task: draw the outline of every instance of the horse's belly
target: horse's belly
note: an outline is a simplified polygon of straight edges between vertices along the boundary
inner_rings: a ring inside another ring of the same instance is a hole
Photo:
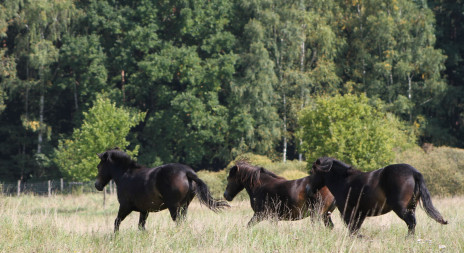
[[[144,199],[136,200],[132,203],[136,210],[134,211],[138,211],[140,212],[142,211],[155,212],[163,210],[167,208],[163,201],[159,199],[155,198],[149,199],[151,198],[142,198]]]
[[[371,204],[362,208],[365,210],[369,210],[367,211],[368,216],[377,216],[385,214],[391,211],[392,210],[391,207],[383,203],[375,202],[377,203],[373,205]]]

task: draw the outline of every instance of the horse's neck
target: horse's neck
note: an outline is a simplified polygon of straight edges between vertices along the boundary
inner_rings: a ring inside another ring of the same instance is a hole
[[[254,178],[253,177],[248,179],[247,182],[244,182],[245,187],[248,193],[252,192],[261,186],[270,183],[277,181],[286,180],[282,178],[277,178],[268,174],[264,173],[261,173],[258,179]]]
[[[117,186],[120,183],[121,179],[126,172],[128,171],[126,170],[124,170],[118,166],[114,166],[111,170],[111,176],[114,181],[116,184]]]
[[[329,189],[329,190],[335,194],[344,192],[349,188],[347,187],[346,187],[348,179],[354,175],[348,174],[342,170],[335,170],[330,172],[328,173],[330,174],[325,175],[325,181],[326,185]]]

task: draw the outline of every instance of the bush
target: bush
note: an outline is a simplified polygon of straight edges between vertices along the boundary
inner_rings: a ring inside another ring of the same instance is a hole
[[[273,163],[272,160],[265,156],[251,153],[245,153],[238,156],[232,161],[227,165],[227,168],[232,168],[230,167],[234,166],[237,161],[245,161],[249,163],[250,164],[258,166],[263,166],[269,165]]]
[[[293,180],[303,178],[308,176],[308,174],[302,171],[293,169],[288,169],[279,174],[279,176],[283,177],[288,180]]]
[[[432,195],[447,196],[464,195],[464,150],[460,149],[447,147],[429,148],[427,152],[417,146],[415,148],[407,150],[398,154],[396,158],[396,163],[407,163],[413,166],[423,174],[427,187]]]
[[[124,150],[130,144],[126,137],[131,129],[144,119],[145,113],[139,112],[129,108],[124,108],[118,107],[111,100],[100,94],[88,112],[84,112],[84,120],[80,128],[74,129],[71,139],[67,139],[59,142],[57,150],[55,149],[53,162],[57,165],[64,176],[67,180],[84,181],[93,180],[97,174],[97,166],[100,160],[96,154],[117,146]],[[138,146],[133,150],[125,150],[131,156],[138,154]]]
[[[285,163],[281,162],[277,162],[269,164],[263,167],[270,170],[279,175],[280,175],[285,172],[291,170],[299,171],[305,173],[307,176],[307,162],[302,162],[298,161],[294,160],[296,161],[288,161]]]
[[[302,128],[299,134],[303,141],[302,149],[305,153],[307,161],[311,162],[322,156],[330,156],[346,162],[365,171],[373,170],[393,161],[395,156],[394,148],[405,147],[413,139],[412,134],[405,131],[406,126],[394,116],[383,111],[382,104],[377,101],[371,101],[364,95],[359,96],[347,94],[343,96],[325,97],[316,98],[314,105],[306,108],[300,112],[299,123]],[[375,105],[370,105],[375,102]]]
[[[222,198],[225,188],[226,190],[227,182],[227,175],[228,171],[224,170],[223,170],[216,172],[202,170],[197,172],[198,177],[205,182],[208,186],[208,187],[214,198]]]

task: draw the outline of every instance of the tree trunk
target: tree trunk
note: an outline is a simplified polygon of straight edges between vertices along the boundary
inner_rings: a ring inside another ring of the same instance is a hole
[[[20,162],[21,166],[21,180],[24,176],[25,167],[26,155],[26,144],[25,140],[27,139],[27,131],[29,117],[28,113],[29,89],[29,84],[27,80],[26,82],[25,101],[25,117],[24,122],[25,120],[24,136],[24,140],[22,141],[21,150],[21,156],[22,158]],[[27,75],[28,78],[28,74],[28,67],[26,67]]]
[[[79,110],[78,109],[78,100],[77,89],[77,85],[80,83],[76,80],[75,79],[74,88],[74,97],[75,111]]]
[[[304,62],[305,48],[305,44],[304,39],[301,45],[300,65],[300,70],[303,75],[304,72]],[[301,86],[301,110],[304,108],[305,104],[305,94],[303,84]],[[303,155],[300,151],[298,157],[298,158],[300,162],[303,161]],[[299,140],[299,147],[301,147],[303,142],[302,141],[301,137]],[[305,27],[305,26],[306,25],[302,26]]]
[[[125,95],[125,71],[123,70],[121,70],[121,87],[123,98],[123,103],[124,105],[126,100]]]
[[[412,98],[412,75],[410,74],[408,74],[408,98],[411,102]],[[410,118],[410,122],[412,122],[412,109],[410,112]]]
[[[286,96],[284,91],[283,96],[283,104],[284,108],[283,117],[283,128],[284,132],[283,145],[283,160],[284,164],[286,162],[287,150],[287,122],[286,109],[285,111],[286,105]]]
[[[42,89],[40,97],[39,112],[39,120],[38,137],[37,154],[40,154],[41,152],[42,145],[43,141],[43,125],[44,107],[44,87],[42,87]]]

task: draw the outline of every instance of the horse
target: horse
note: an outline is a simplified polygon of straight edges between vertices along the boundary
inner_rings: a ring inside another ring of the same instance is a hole
[[[314,162],[311,171],[311,179],[312,191],[314,192],[323,187],[327,187],[335,198],[337,207],[340,212],[345,223],[348,227],[351,234],[361,236],[358,231],[366,217],[385,214],[393,210],[407,224],[408,230],[408,236],[414,235],[416,223],[415,212],[417,204],[421,199],[426,213],[429,217],[442,224],[447,224],[440,213],[435,209],[432,203],[429,191],[426,187],[422,174],[416,169],[410,165],[406,164],[393,164],[377,170],[369,172],[362,172],[336,159],[327,157],[321,157]]]
[[[148,216],[149,212],[157,212],[167,208],[169,210],[172,220],[177,223],[185,219],[189,204],[196,195],[199,199],[200,203],[205,205],[210,209],[215,212],[225,207],[229,207],[226,201],[222,201],[213,199],[207,186],[196,174],[193,169],[186,165],[175,163],[167,164],[153,168],[147,168],[138,164],[127,154],[117,148],[98,154],[100,161],[97,167],[98,173],[95,184],[97,190],[102,191],[108,182],[113,179],[117,186],[117,196],[120,204],[118,213],[114,225],[114,231],[117,232],[122,221],[133,211],[139,212],[140,216],[138,225],[140,230],[145,230],[145,223]]]
[[[327,227],[332,228],[333,224],[330,215],[335,208],[334,198],[327,188],[323,188],[316,194],[311,194],[310,191],[309,177],[305,177],[297,180],[288,180],[273,173],[264,168],[250,165],[246,162],[240,161],[230,169],[227,179],[228,184],[224,193],[224,198],[228,201],[232,201],[237,194],[244,189],[247,191],[254,214],[246,226],[250,227],[258,223],[264,219],[273,218],[277,218],[277,220],[299,220],[310,216],[314,218],[317,210],[319,210],[324,222]]]

